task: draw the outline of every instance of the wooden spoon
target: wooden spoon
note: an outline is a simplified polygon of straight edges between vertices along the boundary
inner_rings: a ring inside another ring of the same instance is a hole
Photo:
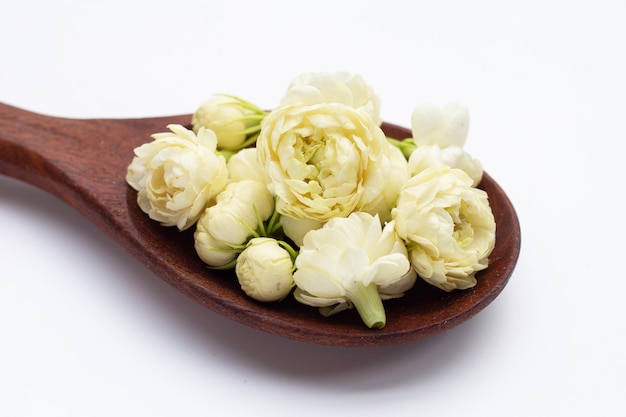
[[[260,303],[247,297],[240,288],[233,271],[216,272],[207,268],[194,252],[192,232],[163,227],[148,218],[137,206],[135,192],[125,182],[126,169],[132,158],[134,148],[150,140],[153,133],[167,131],[166,125],[174,123],[190,126],[191,115],[135,119],[75,119],[52,117],[30,112],[0,103],[0,173],[29,183],[53,194],[74,208],[106,233],[153,272],[177,289],[206,307],[233,320],[275,335],[316,344],[349,347],[364,347],[390,345],[413,341],[443,332],[467,320],[483,309],[503,290],[513,271],[519,255],[521,239],[519,222],[511,202],[496,182],[486,173],[480,186],[488,193],[497,224],[496,247],[490,258],[490,267],[477,275],[478,284],[474,289],[446,293],[421,281],[403,298],[386,301],[387,324],[383,329],[373,330],[365,327],[355,311],[345,311],[329,318],[322,317],[317,309],[297,303],[292,297],[278,303]],[[384,122],[382,128],[389,137],[402,139],[410,136],[410,130]]]

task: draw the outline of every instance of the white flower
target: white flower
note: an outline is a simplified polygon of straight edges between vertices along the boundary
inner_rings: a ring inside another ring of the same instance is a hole
[[[201,104],[192,117],[192,126],[195,133],[202,127],[213,130],[217,136],[218,146],[221,149],[235,149],[241,146],[246,140],[251,133],[258,132],[260,122],[264,116],[264,112],[249,103],[235,97],[224,95],[216,95]]]
[[[382,192],[383,198],[379,200],[377,204],[371,204],[362,208],[362,210],[371,214],[377,214],[383,223],[391,220],[391,209],[394,207],[400,190],[404,184],[410,177],[409,166],[407,161],[401,150],[394,146],[390,146],[390,159],[389,180]]]
[[[471,288],[476,284],[475,273],[486,268],[488,264],[488,258],[495,245],[495,220],[489,204],[487,194],[482,190],[472,187],[472,180],[465,172],[442,165],[427,168],[411,178],[401,190],[396,207],[392,211],[392,217],[395,221],[397,234],[406,241],[412,265],[418,275],[431,284],[447,291]]]
[[[298,219],[287,216],[281,216],[280,221],[284,234],[298,246],[302,245],[304,237],[309,231],[321,228],[324,224],[324,222],[306,218],[302,219]]]
[[[229,264],[235,260],[241,250],[215,238],[207,229],[206,222],[202,221],[202,216],[197,223],[194,233],[194,247],[197,254],[202,261],[208,265],[214,267],[223,267]]]
[[[381,298],[382,293],[386,298],[402,296],[405,291],[413,285],[415,277],[412,273],[405,245],[395,232],[393,221],[382,227],[378,217],[365,213],[353,213],[348,217],[331,219],[320,229],[311,231],[304,237],[304,241],[296,260],[296,269],[294,280],[297,286],[295,294],[297,300],[305,304],[320,307],[328,307],[338,304],[339,308],[355,306],[367,327],[382,327],[385,323],[385,316]]]
[[[415,107],[412,114],[412,132],[414,144],[418,147],[425,145],[437,145],[442,148],[450,146],[456,146],[463,147],[467,138],[469,127],[469,113],[467,109],[455,103],[450,103],[440,108],[431,104],[420,104]]]
[[[297,77],[291,82],[285,95],[281,101],[280,105],[310,105],[324,103],[339,103],[366,112],[372,119],[376,125],[381,126],[380,109],[380,100],[373,90],[360,75],[355,75],[345,72],[321,72],[317,73],[304,73]]]
[[[250,297],[259,301],[268,302],[281,300],[289,294],[293,286],[293,263],[290,253],[273,238],[260,237],[251,239],[246,248],[238,257],[235,269],[237,277],[243,291]]]
[[[477,186],[481,181],[483,173],[482,164],[477,160],[473,158],[459,146],[449,146],[442,149],[436,145],[423,145],[415,149],[411,154],[408,161],[408,166],[411,177],[428,167],[439,165],[447,165],[453,168],[461,169],[469,175],[473,180],[473,186]]]
[[[253,180],[267,184],[271,182],[270,178],[264,167],[262,167],[258,160],[256,148],[244,148],[231,156],[227,164],[230,180],[234,182],[245,180]]]
[[[217,196],[216,204],[206,210],[206,222],[208,230],[218,239],[233,244],[241,244],[251,235],[250,229],[255,230],[259,220],[264,221],[270,217],[274,209],[273,198],[265,186],[257,181],[245,180],[231,183]]]
[[[381,129],[373,123],[370,117],[350,107],[336,103],[324,103],[308,106],[283,106],[272,111],[264,121],[257,145],[260,160],[272,179],[271,189],[277,198],[277,211],[281,214],[296,218],[306,218],[323,221],[340,216],[345,216],[368,205],[376,205],[381,198],[389,178],[389,162],[390,145]]]
[[[157,133],[152,136],[154,140],[135,148],[135,156],[128,168],[126,180],[131,187],[138,191],[137,199],[139,207],[153,219],[167,226],[176,226],[181,230],[187,229],[195,223],[205,208],[226,185],[228,176],[225,159],[216,153],[216,136],[211,130],[200,129],[197,134],[179,125],[168,125],[171,132]]]
[[[198,221],[194,235],[196,252],[208,264],[212,266],[222,266],[235,257],[227,256],[227,252],[236,250],[238,245],[243,245],[258,227],[260,222],[267,220],[272,214],[274,210],[274,201],[266,186],[259,182],[251,180],[245,180],[237,182],[232,182],[217,196],[215,205],[207,208]],[[215,252],[225,252],[220,254]]]
[[[412,142],[416,148],[409,156],[409,170],[412,176],[428,167],[443,164],[465,171],[473,180],[473,186],[478,185],[483,177],[482,164],[463,149],[469,131],[469,113],[467,109],[455,103],[450,103],[441,108],[430,104],[420,104],[415,107],[412,116]]]

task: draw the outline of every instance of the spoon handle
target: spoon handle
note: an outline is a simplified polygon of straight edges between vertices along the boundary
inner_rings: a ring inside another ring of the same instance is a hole
[[[85,150],[85,145],[75,133],[80,132],[84,129],[84,121],[45,116],[0,103],[0,173],[29,183],[63,198],[74,178],[84,171],[86,160],[90,156],[84,154]]]
[[[17,108],[0,102],[0,173],[29,183],[58,197],[102,228],[107,229],[114,223],[119,223],[122,216],[118,209],[125,201],[128,186],[125,182],[126,169],[133,156],[133,149],[141,144],[151,140],[150,135],[165,130],[168,123],[187,123],[191,116],[177,116],[157,118],[129,119],[75,119],[47,116]]]

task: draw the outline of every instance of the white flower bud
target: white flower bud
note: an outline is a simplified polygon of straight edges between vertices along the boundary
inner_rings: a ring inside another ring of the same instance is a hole
[[[231,183],[216,197],[216,204],[208,208],[200,220],[204,223],[208,231],[217,239],[229,244],[243,244],[258,226],[260,221],[265,221],[271,216],[274,210],[274,200],[266,186],[259,182],[251,180],[245,180]]]
[[[259,301],[268,302],[281,300],[289,294],[293,286],[293,261],[288,251],[279,245],[274,238],[252,238],[246,248],[238,257],[235,269],[237,277],[243,291],[249,296]]]
[[[231,149],[240,146],[247,138],[247,133],[246,129],[255,124],[259,124],[259,120],[250,120],[250,116],[260,112],[251,110],[249,106],[244,106],[242,101],[234,97],[222,95],[217,95],[201,104],[192,117],[192,126],[194,131],[198,131],[202,127],[213,130],[216,134],[219,148]]]
[[[273,198],[266,187],[261,183],[250,180],[246,180],[238,182],[230,183],[217,197],[214,205],[206,209],[197,222],[194,238],[196,251],[201,259],[209,265],[214,267],[223,266],[234,260],[236,256],[242,249],[236,246],[243,245],[258,227],[260,221],[265,221],[273,214],[274,206]]]
[[[197,223],[195,232],[194,233],[194,245],[196,252],[201,260],[208,265],[214,267],[222,267],[233,261],[237,255],[237,251],[214,237],[207,229],[202,219]]]

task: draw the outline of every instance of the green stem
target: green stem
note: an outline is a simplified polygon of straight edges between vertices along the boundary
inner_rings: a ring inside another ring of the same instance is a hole
[[[386,316],[381,298],[380,298],[376,284],[372,283],[366,286],[359,282],[355,282],[355,291],[350,294],[350,299],[356,308],[361,318],[367,327],[376,329],[380,329],[384,327],[386,323]]]
[[[246,135],[247,136],[260,132],[261,128],[260,124],[258,123],[253,125],[252,125],[241,131],[237,132],[237,133]]]
[[[277,242],[279,246],[280,246],[286,250],[289,254],[293,262],[295,263],[295,259],[297,258],[298,254],[298,252],[292,247],[288,243],[281,240],[278,240]]]
[[[412,138],[408,138],[403,140],[396,139],[387,137],[387,141],[392,145],[399,149],[403,154],[408,161],[411,154],[416,148],[416,146]]]
[[[274,210],[267,224],[267,230],[268,236],[273,236],[281,226],[280,221],[280,217],[279,213],[275,210]]]
[[[237,220],[248,232],[248,236],[256,237],[260,237],[265,234],[260,235],[258,231],[257,230],[259,229],[254,229],[249,225],[242,219],[238,217]],[[257,225],[261,225],[262,227],[262,221],[261,221],[257,210],[255,206],[253,206],[253,209],[255,213],[255,215],[257,219]]]
[[[253,111],[254,113],[261,114],[266,114],[268,113],[261,109],[257,106],[252,103],[241,98],[237,96],[228,94],[219,94],[219,95],[231,98],[237,101],[240,106],[249,110]]]

